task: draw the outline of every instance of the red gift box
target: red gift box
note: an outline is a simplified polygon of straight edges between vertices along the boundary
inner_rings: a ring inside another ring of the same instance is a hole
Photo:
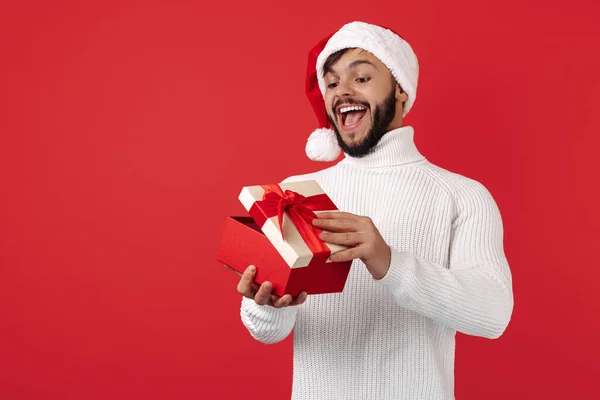
[[[295,296],[303,290],[310,294],[335,293],[343,290],[352,262],[331,262],[328,256],[347,247],[323,242],[318,236],[320,230],[314,227],[311,222],[322,211],[338,211],[336,207],[315,180],[267,185],[243,187],[239,199],[252,217],[227,217],[219,250],[216,260],[241,273],[250,265],[255,265],[257,269],[255,280],[259,285],[268,280],[273,284],[273,292],[279,296],[287,293]]]

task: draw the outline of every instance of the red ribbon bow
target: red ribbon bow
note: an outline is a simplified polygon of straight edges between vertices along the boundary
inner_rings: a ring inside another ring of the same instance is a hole
[[[287,213],[305,242],[314,255],[313,260],[316,258],[328,258],[330,254],[330,250],[319,237],[321,230],[313,226],[312,222],[317,216],[313,211],[330,210],[337,209],[327,195],[323,194],[311,196],[306,196],[290,190],[283,191],[280,186],[276,185],[261,185],[265,191],[262,200],[256,202],[256,206],[261,210],[262,221],[258,221],[254,218],[261,227],[267,219],[277,216],[280,230],[284,239],[283,226],[283,214]]]

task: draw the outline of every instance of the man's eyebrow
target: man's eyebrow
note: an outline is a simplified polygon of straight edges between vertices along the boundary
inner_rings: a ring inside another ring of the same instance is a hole
[[[360,60],[356,60],[349,64],[349,68],[351,69],[355,68],[359,65],[364,64],[368,64],[372,66],[376,69],[378,69],[378,67],[373,63],[367,60],[362,60],[358,59]]]
[[[373,66],[374,68],[378,70],[378,67],[373,63],[367,60],[365,60],[359,59],[352,62],[348,65],[348,69],[353,69],[362,64],[367,64]],[[338,74],[330,67],[324,70],[324,75],[330,73],[336,75]]]

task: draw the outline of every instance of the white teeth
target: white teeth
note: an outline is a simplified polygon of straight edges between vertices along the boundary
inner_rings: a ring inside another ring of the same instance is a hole
[[[346,113],[352,111],[359,111],[366,110],[366,108],[362,106],[346,106],[348,107],[343,107],[339,109],[339,112],[342,113]]]

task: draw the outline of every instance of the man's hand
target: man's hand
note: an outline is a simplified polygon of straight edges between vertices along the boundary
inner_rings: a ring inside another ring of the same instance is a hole
[[[332,243],[351,247],[331,255],[330,260],[336,262],[342,262],[359,258],[366,266],[368,270],[375,279],[381,279],[386,275],[391,261],[391,250],[370,218],[344,212],[324,212],[318,214],[318,218],[313,220],[313,225],[318,228],[324,230],[320,236],[323,241]]]
[[[281,297],[271,293],[272,291],[272,284],[268,281],[259,286],[254,281],[256,270],[255,266],[250,265],[242,275],[237,287],[237,291],[243,296],[254,300],[258,305],[269,305],[275,308],[280,308],[292,305],[298,305],[304,303],[307,297],[307,293],[303,291],[294,299],[289,293]]]

